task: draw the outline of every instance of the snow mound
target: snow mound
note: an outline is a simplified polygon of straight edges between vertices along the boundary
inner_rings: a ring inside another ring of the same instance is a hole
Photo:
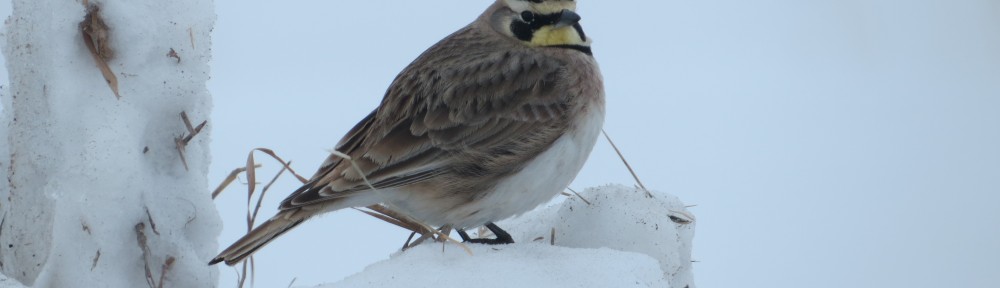
[[[671,195],[653,192],[650,198],[644,191],[619,185],[586,189],[581,195],[583,199],[571,198],[558,205],[543,208],[497,224],[514,236],[516,243],[511,245],[467,245],[472,251],[472,256],[453,244],[425,244],[394,255],[389,259],[372,265],[361,272],[334,284],[319,287],[405,287],[412,286],[433,287],[605,287],[695,287],[691,267],[691,246],[694,234],[694,218],[679,199]]]
[[[537,243],[498,246],[480,245],[467,245],[472,251],[472,255],[454,244],[442,245],[432,243],[418,246],[393,256],[391,259],[371,265],[362,272],[335,284],[317,287],[500,287],[665,287],[669,284],[664,278],[655,260],[645,255],[606,249],[574,249]]]
[[[642,253],[657,259],[666,277],[674,287],[695,287],[691,267],[691,255],[695,226],[695,218],[686,208],[683,202],[673,195],[651,191],[648,197],[645,191],[620,185],[609,185],[587,189],[580,194],[585,201],[579,198],[570,198],[560,205],[534,211],[498,224],[502,227],[512,227],[508,230],[517,242],[526,242],[541,238],[548,239],[554,230],[555,245],[576,248],[605,248]]]

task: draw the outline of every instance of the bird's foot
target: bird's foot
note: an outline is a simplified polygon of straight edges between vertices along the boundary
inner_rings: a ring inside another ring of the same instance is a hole
[[[514,243],[513,239],[510,234],[503,230],[493,223],[489,222],[484,226],[488,229],[497,237],[492,239],[488,238],[471,238],[464,230],[460,229],[455,229],[461,237],[463,241],[467,243],[484,244],[492,245],[505,244],[510,244]]]

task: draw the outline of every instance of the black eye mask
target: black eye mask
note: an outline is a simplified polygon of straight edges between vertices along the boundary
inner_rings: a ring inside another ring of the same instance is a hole
[[[544,14],[536,14],[529,11],[525,11],[521,13],[521,19],[515,19],[511,24],[511,30],[515,37],[523,41],[531,41],[533,33],[544,26],[556,24],[562,18],[562,13]],[[583,37],[582,28],[577,28],[577,30]],[[573,27],[579,27],[578,24]]]

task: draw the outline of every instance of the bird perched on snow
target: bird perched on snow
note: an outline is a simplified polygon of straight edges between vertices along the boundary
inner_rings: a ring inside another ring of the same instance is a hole
[[[284,199],[276,215],[231,245],[210,262],[234,265],[277,237],[315,215],[350,207],[362,207],[382,203],[392,210],[429,225],[454,227],[460,231],[485,225],[497,235],[496,239],[473,241],[489,243],[513,243],[511,236],[492,223],[530,210],[554,197],[574,179],[588,157],[602,128],[605,112],[603,80],[591,52],[590,41],[582,29],[574,0],[497,0],[476,20],[429,48],[395,78],[378,107],[349,131],[336,146],[336,150],[352,157],[359,169],[339,156],[331,155],[308,182]]]

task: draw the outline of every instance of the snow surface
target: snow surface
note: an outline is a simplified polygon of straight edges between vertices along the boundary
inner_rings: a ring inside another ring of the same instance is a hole
[[[498,224],[513,236],[516,243],[509,245],[466,245],[473,251],[471,256],[455,244],[428,243],[396,254],[389,259],[369,266],[363,271],[334,284],[318,287],[466,287],[470,285],[477,287],[694,287],[691,266],[691,251],[694,232],[694,218],[679,199],[671,195],[653,192],[653,199],[640,190],[619,185],[612,185],[586,189],[580,194],[591,203],[571,197],[560,204],[540,209]],[[556,240],[550,239],[554,228]]]
[[[0,273],[0,288],[22,288],[27,287],[18,282],[17,280],[8,278],[4,275]]]
[[[560,205],[530,212],[523,216],[501,222],[502,227],[516,227],[509,230],[516,241],[524,242],[547,236],[555,229],[555,245],[578,248],[607,248],[641,253],[657,259],[664,274],[674,287],[695,287],[691,267],[692,259],[691,254],[695,228],[695,217],[688,211],[683,202],[673,195],[652,191],[653,199],[638,189],[617,185],[611,185],[585,189],[581,194],[590,204],[575,198],[568,199]]]
[[[175,138],[188,132],[179,115],[185,111],[195,125],[208,119],[211,101],[205,84],[209,77],[210,35],[215,17],[210,1],[187,0],[171,1],[89,1],[101,5],[101,14],[110,28],[110,44],[116,55],[109,63],[118,80],[122,98],[117,99],[104,80],[82,38],[78,25],[84,18],[85,10],[79,1],[50,1],[14,0],[12,16],[6,21],[3,50],[11,83],[2,92],[3,123],[0,127],[2,171],[7,181],[0,185],[0,224],[0,261],[3,273],[33,287],[148,287],[147,277],[167,287],[215,287],[218,276],[217,269],[204,264],[216,252],[220,221],[207,189],[209,127],[188,144],[184,152],[189,169],[185,169],[175,145]],[[173,49],[181,61],[167,55]],[[140,237],[145,237],[146,250],[140,246]]]
[[[608,249],[574,249],[539,243],[528,243],[493,247],[488,245],[468,245],[472,251],[472,255],[454,244],[427,243],[401,253],[388,260],[371,265],[362,272],[334,284],[317,286],[330,288],[341,287],[371,287],[375,288],[416,287],[595,287],[670,287],[656,261],[647,255]]]

